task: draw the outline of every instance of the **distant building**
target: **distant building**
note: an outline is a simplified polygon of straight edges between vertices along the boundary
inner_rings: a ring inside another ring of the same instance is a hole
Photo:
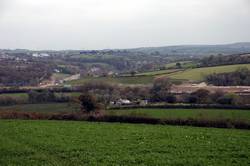
[[[32,56],[35,57],[49,57],[50,55],[46,53],[33,53]]]

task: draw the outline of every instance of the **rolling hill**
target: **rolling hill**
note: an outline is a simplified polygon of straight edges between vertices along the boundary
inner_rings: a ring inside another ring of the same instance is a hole
[[[147,54],[151,54],[157,52],[161,53],[160,54],[166,55],[181,56],[179,55],[186,56],[201,56],[215,54],[227,54],[225,55],[234,54],[238,54],[243,53],[250,52],[250,42],[244,42],[240,43],[227,44],[217,45],[183,45],[173,46],[153,47],[145,47],[132,49],[128,49],[129,51],[136,52],[142,52]]]
[[[199,68],[189,69],[182,72],[178,72],[174,73],[171,75],[166,75],[173,79],[178,79],[196,81],[201,81],[205,78],[204,77],[210,74],[217,73],[225,73],[232,72],[238,69],[239,68],[244,67],[248,67],[246,68],[250,69],[250,64],[239,64],[235,65],[227,65],[211,67],[207,67]]]

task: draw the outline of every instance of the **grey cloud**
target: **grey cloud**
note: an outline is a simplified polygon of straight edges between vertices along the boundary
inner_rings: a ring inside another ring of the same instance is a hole
[[[228,43],[242,41],[250,41],[250,20],[250,0],[170,0],[166,1],[160,0],[75,0],[72,1],[66,0],[0,0],[0,48],[19,48],[42,49],[81,49],[124,48],[130,47],[151,46],[185,44],[201,44]]]

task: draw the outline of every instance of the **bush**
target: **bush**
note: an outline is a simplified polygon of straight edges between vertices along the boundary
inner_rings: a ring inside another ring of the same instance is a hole
[[[100,105],[98,104],[96,99],[93,95],[89,94],[83,94],[79,96],[79,100],[81,105],[81,110],[84,112],[92,112],[96,111],[100,109]]]
[[[198,97],[192,95],[188,95],[186,98],[186,102],[189,103],[198,103]]]
[[[233,94],[228,93],[230,94],[225,94],[225,95],[219,98],[218,97],[217,103],[221,104],[236,105],[238,104],[239,100],[237,99],[239,99],[237,95]]]
[[[171,94],[170,94],[166,96],[165,101],[169,103],[175,103],[177,100],[176,96],[175,96]]]
[[[196,103],[203,104],[207,104],[211,102],[210,93],[208,90],[204,89],[198,89],[198,90],[186,96],[186,100],[185,101],[189,103]]]
[[[151,98],[150,96],[151,101],[156,102],[166,101],[166,95],[167,97],[170,93],[170,90],[172,85],[170,81],[167,77],[161,77],[156,79],[155,79],[152,87],[150,91]]]
[[[2,106],[7,105],[12,105],[17,103],[16,100],[10,97],[2,97],[1,95],[0,100],[0,105],[4,105]]]
[[[39,103],[50,102],[54,102],[56,98],[55,94],[51,91],[46,90],[40,91],[32,91],[34,90],[28,92],[29,102],[32,103]]]
[[[21,99],[16,98],[7,96],[0,96],[0,105],[3,106],[14,105],[18,104],[22,104],[26,103],[26,101]]]

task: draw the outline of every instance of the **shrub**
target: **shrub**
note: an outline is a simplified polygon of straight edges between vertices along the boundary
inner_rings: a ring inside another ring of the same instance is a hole
[[[155,79],[152,87],[150,91],[151,99],[151,101],[155,102],[166,101],[166,96],[168,96],[170,92],[171,87],[172,85],[170,81],[167,77],[161,77],[156,79]]]
[[[28,92],[29,102],[32,103],[38,103],[51,102],[55,101],[56,97],[54,93],[51,91],[46,90],[38,91],[32,91],[34,90]]]
[[[202,104],[204,103],[208,103],[210,99],[209,96],[210,92],[208,90],[204,89],[198,89],[198,90],[190,94],[192,95],[190,96],[193,101],[193,102],[190,103],[198,103]]]
[[[240,98],[235,94],[229,93],[227,94],[226,94],[223,96],[219,98],[218,98],[217,102],[220,104],[236,105],[237,105],[239,101],[238,99]]]
[[[175,96],[171,94],[170,94],[165,97],[165,101],[169,103],[175,103],[177,100],[176,96]]]
[[[237,71],[228,73],[213,74],[209,75],[206,77],[206,81],[210,84],[213,84],[219,86],[237,86],[235,85],[249,86],[250,84],[250,70],[249,70],[246,68],[239,68]]]
[[[81,105],[81,110],[84,112],[93,112],[99,109],[100,109],[100,105],[98,104],[96,99],[93,95],[89,94],[83,94],[79,96],[79,100]]]
[[[198,103],[198,97],[197,96],[189,95],[186,97],[186,102],[189,103]]]

